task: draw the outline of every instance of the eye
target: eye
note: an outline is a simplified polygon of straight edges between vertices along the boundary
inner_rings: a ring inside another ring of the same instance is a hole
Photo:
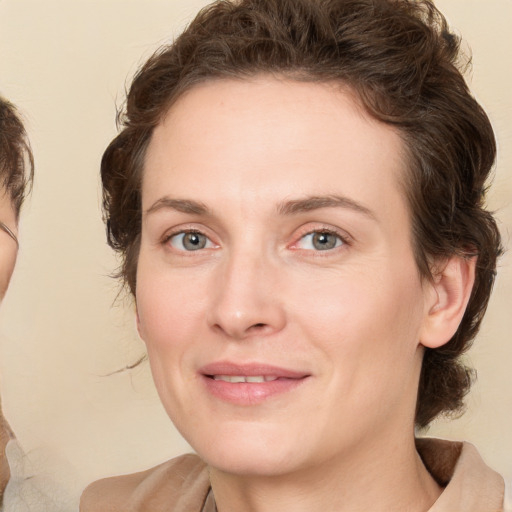
[[[207,248],[213,247],[213,244],[209,238],[200,232],[194,231],[185,231],[170,236],[166,241],[174,248],[181,251],[196,251]]]
[[[304,235],[298,242],[296,246],[300,249],[309,250],[324,251],[333,249],[339,247],[344,244],[343,239],[336,233],[328,231],[316,231]]]

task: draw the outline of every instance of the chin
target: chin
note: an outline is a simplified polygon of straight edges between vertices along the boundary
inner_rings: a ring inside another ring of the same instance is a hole
[[[293,460],[290,456],[273,453],[262,449],[253,450],[243,449],[235,452],[226,450],[214,451],[210,451],[204,454],[198,453],[205,462],[211,467],[223,472],[243,476],[254,476],[267,477],[276,476],[293,472],[296,468]]]
[[[256,425],[256,428],[238,428],[236,433],[229,428],[223,433],[213,429],[209,434],[187,439],[198,455],[210,466],[227,473],[242,475],[267,476],[277,475],[293,471],[294,467],[298,461],[294,460],[302,450],[293,449],[291,439],[283,439],[282,435],[273,435],[261,425]]]

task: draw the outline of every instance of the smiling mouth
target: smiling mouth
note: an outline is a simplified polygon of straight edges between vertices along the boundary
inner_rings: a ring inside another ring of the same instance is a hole
[[[205,388],[212,397],[237,406],[256,406],[276,396],[284,395],[300,386],[310,379],[311,375],[295,371],[262,365],[237,365],[221,363],[206,367],[200,372]]]
[[[258,362],[244,363],[237,363],[223,360],[210,363],[200,368],[198,372],[204,385],[208,395],[225,402],[240,406],[254,406],[262,403],[274,397],[282,396],[301,386],[313,376],[308,372]]]

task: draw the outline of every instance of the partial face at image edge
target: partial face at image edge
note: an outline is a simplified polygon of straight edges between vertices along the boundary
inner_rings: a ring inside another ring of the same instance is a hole
[[[17,220],[16,213],[8,193],[4,191],[0,197],[0,221],[2,225],[0,227],[0,300],[2,300],[7,290],[14,268],[18,251],[17,230]]]

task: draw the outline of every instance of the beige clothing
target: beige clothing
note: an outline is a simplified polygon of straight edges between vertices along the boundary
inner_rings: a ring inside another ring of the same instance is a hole
[[[217,512],[211,491],[206,465],[195,455],[189,454],[174,459],[149,470],[134,474],[104,479],[90,485],[84,492],[81,499],[80,512]],[[426,466],[438,483],[446,489],[428,512],[500,512],[504,510],[504,482],[501,476],[486,466],[474,447],[468,443],[459,443],[433,439],[418,439],[417,448]]]
[[[171,460],[153,468],[143,472],[100,480],[90,485],[83,493],[80,504],[80,512],[197,512],[201,512],[210,488],[209,478],[206,466],[196,455],[188,454]]]

